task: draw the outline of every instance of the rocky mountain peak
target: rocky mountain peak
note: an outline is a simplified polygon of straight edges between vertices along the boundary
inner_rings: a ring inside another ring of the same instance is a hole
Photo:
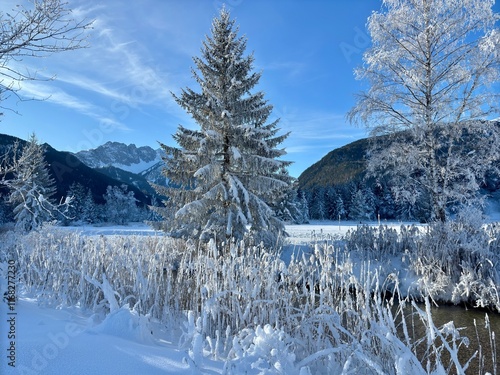
[[[134,144],[127,145],[119,142],[112,142],[110,141],[94,149],[81,151],[75,154],[83,163],[93,168],[100,168],[113,166],[133,173],[140,173],[150,168],[154,165],[161,161],[161,149],[154,149],[148,146],[144,146],[138,147]]]

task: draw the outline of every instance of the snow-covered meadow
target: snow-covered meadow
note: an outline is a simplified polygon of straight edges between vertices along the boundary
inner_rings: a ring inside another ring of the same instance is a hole
[[[432,299],[464,301],[486,305],[498,311],[498,252],[495,227],[488,227],[488,239],[471,234],[479,228],[469,227],[462,220],[462,228],[440,233],[445,254],[428,247],[439,242],[436,229],[399,224],[362,226],[352,223],[319,222],[308,225],[286,227],[289,234],[282,252],[247,247],[243,244],[230,244],[224,257],[212,243],[203,250],[185,242],[168,238],[144,226],[50,228],[20,236],[9,231],[1,237],[2,292],[8,290],[8,261],[16,263],[15,344],[15,369],[2,359],[1,374],[135,374],[139,373],[206,374],[425,374],[463,373],[469,364],[460,354],[468,341],[453,324],[435,324],[431,313]],[[496,349],[486,345],[470,364],[475,367],[474,373],[495,373],[491,360]],[[439,272],[430,266],[438,261],[431,253],[451,264],[457,259],[449,259],[453,246],[460,246],[463,273],[457,275],[443,264]],[[2,330],[0,340],[2,353],[9,353],[8,330]],[[399,299],[409,294],[417,297],[427,295],[422,305]],[[466,268],[475,258],[466,254],[468,250],[480,252],[481,262]],[[8,320],[10,303],[0,303],[2,320]],[[413,333],[417,321],[425,328],[419,336]],[[490,261],[496,267],[486,268]]]

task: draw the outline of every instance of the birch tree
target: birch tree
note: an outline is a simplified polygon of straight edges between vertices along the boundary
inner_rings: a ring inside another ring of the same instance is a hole
[[[21,63],[25,58],[38,57],[45,57],[54,53],[78,49],[85,46],[85,33],[91,26],[92,22],[84,19],[79,20],[73,17],[72,12],[62,0],[30,0],[24,1],[26,5],[19,4],[12,10],[5,12],[0,11],[0,102],[4,100],[11,94],[17,95],[23,81],[40,79],[35,72],[27,69],[26,65]]]
[[[494,0],[384,0],[381,10],[372,14],[368,20],[368,29],[373,45],[364,53],[364,64],[356,70],[356,77],[367,82],[370,87],[359,95],[357,104],[348,115],[352,123],[363,123],[371,129],[373,136],[390,135],[390,137],[378,137],[370,156],[369,168],[372,172],[391,171],[397,179],[395,196],[401,199],[413,200],[428,197],[432,220],[446,221],[448,206],[469,203],[475,197],[486,170],[498,156],[499,145],[498,124],[488,120],[498,113],[499,96],[493,85],[499,82],[499,56],[500,32],[494,27],[499,17],[492,10]]]
[[[286,152],[278,147],[288,135],[279,135],[278,121],[268,122],[272,109],[261,92],[251,93],[252,89],[258,84],[261,74],[253,71],[253,55],[245,55],[246,39],[238,36],[238,29],[227,10],[223,9],[212,24],[212,34],[203,42],[202,57],[194,57],[197,70],[192,71],[194,78],[200,87],[199,93],[187,87],[174,97],[178,104],[190,114],[199,127],[193,130],[180,125],[174,137],[179,147],[161,146],[166,152],[164,173],[171,186],[165,190],[158,187],[159,194],[169,197],[162,213],[165,218],[165,229],[173,236],[197,239],[204,241],[213,238],[220,242],[232,239],[239,240],[248,234],[255,240],[271,245],[280,231],[284,231],[284,224],[275,216],[273,207],[287,193],[291,177],[283,171],[290,163],[280,159]]]

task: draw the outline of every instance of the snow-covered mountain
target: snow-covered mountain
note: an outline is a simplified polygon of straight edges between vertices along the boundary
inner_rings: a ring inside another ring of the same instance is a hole
[[[119,142],[108,142],[94,149],[81,151],[75,154],[83,163],[92,168],[116,167],[129,172],[139,174],[151,168],[161,162],[161,149],[154,149],[148,146],[138,147],[134,144],[127,145]]]

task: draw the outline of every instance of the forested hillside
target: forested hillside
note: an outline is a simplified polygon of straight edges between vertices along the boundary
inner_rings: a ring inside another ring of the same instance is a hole
[[[367,170],[367,163],[369,151],[374,144],[372,138],[358,140],[340,148],[331,151],[319,161],[304,171],[298,178],[298,190],[307,198],[310,218],[320,220],[336,220],[341,219],[362,220],[390,219],[427,221],[429,217],[429,207],[423,200],[416,200],[413,204],[399,200],[393,188],[395,183],[391,178],[391,170],[369,174]],[[480,195],[484,198],[490,198],[492,194],[500,188],[499,168],[500,160],[485,175],[481,183]],[[474,142],[464,137],[456,147],[455,152],[465,154],[475,152]],[[390,147],[391,143],[388,137],[381,138],[377,137],[379,148],[383,141],[384,147]]]

